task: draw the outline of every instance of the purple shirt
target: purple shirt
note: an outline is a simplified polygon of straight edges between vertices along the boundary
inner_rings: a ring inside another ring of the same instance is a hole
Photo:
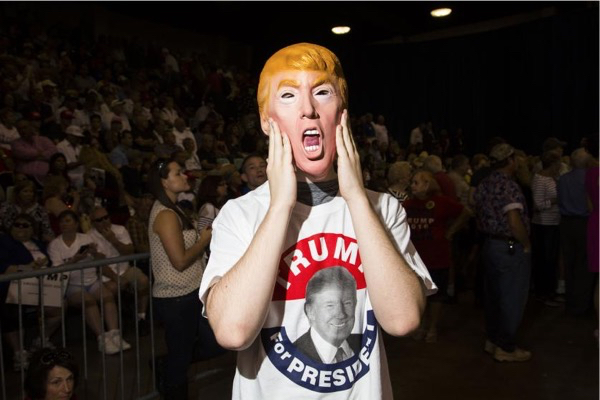
[[[18,139],[11,143],[13,157],[16,163],[16,172],[22,173],[34,177],[39,183],[43,180],[47,174],[49,169],[49,165],[48,161],[52,155],[57,152],[57,148],[51,140],[43,136],[32,136],[32,142],[25,141],[23,138]],[[40,151],[44,159],[42,160],[36,159]]]
[[[529,220],[525,198],[518,184],[505,173],[498,171],[492,171],[477,187],[474,195],[475,199],[478,220],[480,228],[484,233],[496,235],[503,235],[509,237],[513,236],[506,213],[513,209],[518,209],[523,223],[529,233],[530,229]]]

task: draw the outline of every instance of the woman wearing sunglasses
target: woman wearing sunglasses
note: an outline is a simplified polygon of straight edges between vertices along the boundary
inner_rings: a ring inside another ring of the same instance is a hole
[[[52,350],[47,348],[43,348],[32,355],[30,368],[28,369],[25,380],[25,389],[27,396],[25,400],[77,400],[77,396],[74,393],[78,378],[78,367],[70,353],[63,349]]]
[[[34,218],[27,214],[18,214],[8,228],[8,234],[0,234],[0,273],[14,273],[42,268],[49,266],[45,243],[36,239],[36,224]],[[21,345],[19,337],[19,315],[18,304],[5,304],[9,283],[1,283],[0,288],[0,313],[2,320],[2,332],[4,338],[13,351],[13,367],[15,371],[19,371],[23,368],[27,368],[29,354]],[[44,307],[44,314],[46,322],[45,334],[49,337],[60,326],[60,308],[54,307]],[[38,306],[21,306],[22,320],[25,328],[33,328],[37,325]],[[34,344],[39,345],[42,339],[36,338]],[[45,343],[50,343],[47,337]]]

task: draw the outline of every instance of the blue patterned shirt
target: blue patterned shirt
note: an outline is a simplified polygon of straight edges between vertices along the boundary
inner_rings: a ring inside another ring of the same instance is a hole
[[[525,198],[521,189],[518,184],[505,173],[496,170],[491,172],[477,187],[474,195],[476,205],[477,217],[480,229],[485,233],[495,235],[513,236],[512,232],[508,223],[507,212],[514,209],[518,209],[523,223],[529,233],[530,227],[526,202]]]

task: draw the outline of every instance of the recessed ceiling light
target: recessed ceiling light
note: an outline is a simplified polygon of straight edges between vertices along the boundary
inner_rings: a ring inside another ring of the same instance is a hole
[[[331,29],[334,34],[339,34],[337,35],[345,34],[349,32],[351,28],[347,26],[336,26]]]
[[[444,17],[449,15],[452,11],[452,9],[448,8],[439,8],[431,11],[431,15],[434,17]]]

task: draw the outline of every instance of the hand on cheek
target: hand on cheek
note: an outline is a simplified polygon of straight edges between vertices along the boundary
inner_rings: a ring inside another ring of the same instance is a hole
[[[277,123],[269,118],[269,151],[267,169],[267,173],[271,195],[271,206],[280,207],[293,208],[296,201],[296,179],[293,162],[293,157],[291,145],[287,134],[281,132]]]
[[[360,157],[356,148],[348,122],[348,112],[344,109],[340,124],[336,129],[336,146],[338,157],[338,173],[339,189],[341,194],[347,201],[351,198],[365,193],[360,162]]]

